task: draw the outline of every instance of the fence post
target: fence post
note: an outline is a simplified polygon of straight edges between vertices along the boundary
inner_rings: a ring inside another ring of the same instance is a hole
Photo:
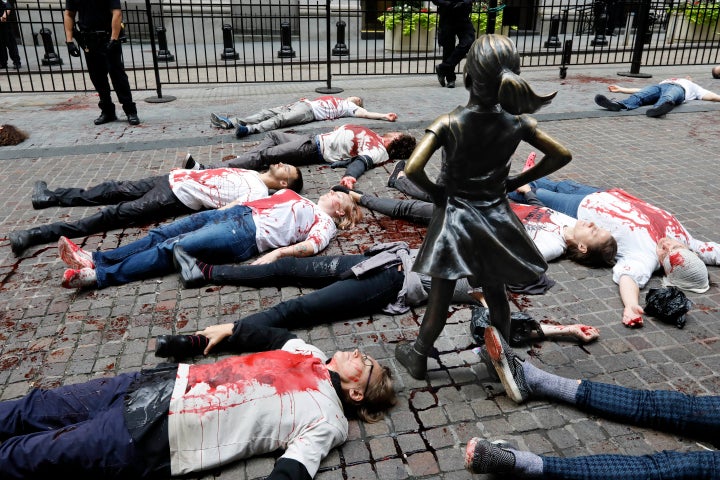
[[[561,46],[561,43],[558,37],[560,22],[560,16],[556,14],[551,16],[550,23],[550,27],[547,41],[543,44],[545,48],[557,48]]]
[[[233,32],[232,25],[228,24],[223,24],[222,28],[223,34],[223,41],[224,47],[223,51],[221,55],[221,59],[226,60],[235,60],[239,59],[239,55],[236,51],[234,47]]]
[[[562,52],[562,64],[560,68],[560,75],[559,75],[561,79],[565,79],[567,74],[567,65],[571,62],[572,44],[573,43],[572,39],[568,39],[570,40],[565,40]]]
[[[168,95],[163,97],[162,92],[162,83],[160,78],[158,60],[158,54],[154,35],[151,33],[155,31],[153,24],[152,11],[150,1],[152,0],[146,0],[146,14],[148,21],[148,30],[150,33],[150,38],[154,73],[155,77],[157,96],[145,98],[144,100],[149,103],[165,103],[176,100],[176,97]]]
[[[54,49],[54,44],[52,38],[52,31],[46,28],[42,28],[39,32],[40,37],[41,36],[44,48],[45,53],[43,58],[41,64],[45,66],[56,65],[62,65],[63,61],[57,54]],[[8,33],[11,35],[13,33]]]
[[[278,58],[295,58],[295,52],[292,48],[291,43],[291,30],[289,21],[281,21],[281,49],[277,52]]]
[[[166,30],[164,26],[156,26],[155,29],[158,39],[158,49],[157,56],[158,60],[170,62],[175,60],[174,56],[168,49],[166,34]]]
[[[343,89],[331,86],[332,73],[331,70],[332,61],[331,56],[331,49],[330,45],[331,41],[330,8],[330,4],[331,0],[326,0],[326,73],[326,87],[319,87],[315,89],[316,93],[333,94],[343,92]]]
[[[333,47],[332,54],[335,56],[345,56],[349,55],[349,50],[345,42],[345,32],[346,24],[343,20],[339,20],[336,24],[337,30],[337,42],[334,48]]]
[[[642,59],[644,40],[646,28],[648,28],[648,21],[650,13],[650,0],[641,0],[638,16],[638,20],[632,57],[631,60],[631,68],[630,72],[618,72],[618,75],[641,78],[651,78],[652,76],[648,74],[643,74],[639,73]]]

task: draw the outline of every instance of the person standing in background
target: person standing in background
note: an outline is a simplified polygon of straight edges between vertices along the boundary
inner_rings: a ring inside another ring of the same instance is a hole
[[[455,69],[460,62],[467,54],[475,38],[475,31],[469,17],[472,9],[472,0],[431,0],[438,7],[439,23],[438,43],[442,48],[442,62],[436,66],[436,73],[441,87],[454,88],[456,79]]]
[[[9,1],[0,0],[0,69],[7,69],[8,55],[13,62],[13,65],[16,70],[20,70],[21,62],[16,41],[9,20],[12,9]]]
[[[122,27],[122,14],[120,0],[67,0],[64,15],[64,26],[69,54],[74,57],[80,57],[80,50],[74,40],[75,36],[84,51],[90,78],[100,98],[98,105],[101,111],[100,116],[94,120],[95,125],[100,125],[117,120],[108,80],[109,76],[116,94],[130,125],[138,125],[140,121],[137,112],[136,105],[133,101],[128,78],[124,68],[121,45],[119,38]],[[79,13],[78,30],[76,27],[76,13]]]

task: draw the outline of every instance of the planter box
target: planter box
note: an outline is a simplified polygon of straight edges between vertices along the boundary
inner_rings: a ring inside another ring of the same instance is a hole
[[[385,50],[409,52],[421,52],[434,51],[435,45],[436,29],[428,30],[419,26],[409,35],[402,35],[402,28],[397,27],[392,30],[385,30]]]
[[[694,23],[689,21],[681,14],[671,13],[669,19],[667,31],[666,35],[667,43],[686,42],[697,42],[712,41],[718,38],[718,34],[715,30],[715,25],[703,25]]]

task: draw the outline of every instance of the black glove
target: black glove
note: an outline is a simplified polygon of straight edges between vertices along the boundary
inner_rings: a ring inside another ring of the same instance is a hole
[[[74,57],[80,57],[80,51],[77,45],[72,41],[68,42],[67,41],[67,46],[69,54]]]
[[[121,47],[119,40],[115,39],[111,39],[107,44],[105,49],[109,52],[113,52],[120,49]]]

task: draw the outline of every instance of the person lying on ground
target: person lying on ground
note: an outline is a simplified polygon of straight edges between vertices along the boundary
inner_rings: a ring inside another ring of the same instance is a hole
[[[33,208],[40,209],[56,206],[70,207],[79,206],[112,205],[88,217],[70,222],[57,222],[29,229],[10,232],[9,237],[13,253],[18,257],[28,247],[57,241],[61,237],[75,238],[138,224],[145,224],[209,209],[217,209],[236,201],[245,202],[267,197],[270,189],[277,190],[288,188],[299,193],[304,185],[299,168],[277,162],[261,173],[251,170],[232,168],[211,169],[200,172],[192,170],[174,169],[169,174],[129,181],[107,181],[87,189],[79,188],[58,188],[51,191],[43,180],[35,182],[32,198]]]
[[[530,205],[511,203],[511,208],[521,221],[527,232],[546,261],[551,261],[565,255],[570,259],[584,265],[592,267],[605,267],[614,265],[618,245],[608,231],[597,231],[597,227],[591,222],[580,221],[541,205]],[[361,206],[391,217],[425,225],[429,224],[434,204],[420,200],[407,200],[388,198],[382,198],[350,191],[350,195]]]
[[[331,120],[346,117],[362,118],[394,122],[397,118],[397,114],[370,112],[363,108],[363,101],[361,97],[352,96],[345,99],[328,95],[311,100],[304,98],[290,104],[262,110],[247,117],[230,117],[211,112],[210,119],[212,124],[218,128],[227,129],[236,129],[235,134],[237,138],[242,138],[248,135],[277,129],[285,127],[309,123],[314,121]]]
[[[155,367],[63,386],[50,390],[35,389],[22,398],[0,402],[0,461],[3,479],[51,478],[65,471],[78,478],[162,478],[218,469],[236,461],[283,450],[267,480],[314,478],[322,460],[334,448],[344,443],[348,436],[348,416],[368,422],[378,422],[397,401],[390,370],[359,350],[335,353],[329,360],[325,353],[286,330],[236,323],[224,337],[223,344],[228,351],[257,353],[229,356],[213,363],[197,364],[161,364]]]
[[[720,102],[720,95],[705,89],[691,81],[690,77],[684,78],[671,78],[664,80],[658,84],[652,85],[642,88],[629,88],[616,85],[608,85],[608,91],[615,93],[631,94],[628,98],[618,101],[608,98],[604,95],[599,94],[595,96],[595,103],[604,108],[611,111],[632,110],[647,105],[654,105],[645,113],[649,117],[659,117],[668,113],[676,106],[692,100],[699,100]]]
[[[228,161],[230,167],[260,170],[273,163],[282,162],[298,166],[314,164],[330,164],[331,168],[347,168],[340,184],[352,189],[358,178],[366,171],[390,159],[403,159],[409,157],[416,145],[415,138],[408,134],[399,132],[391,132],[381,135],[366,127],[355,125],[342,125],[327,133],[316,135],[302,135],[278,132],[270,132],[258,146]],[[188,156],[182,167],[188,169],[203,169],[207,167]]]
[[[172,250],[175,245],[180,245],[190,254],[210,263],[238,263],[264,252],[254,263],[265,264],[286,256],[302,257],[315,255],[326,247],[334,236],[337,228],[344,229],[354,226],[362,217],[362,211],[346,193],[331,191],[319,197],[317,204],[288,189],[282,189],[267,198],[197,213],[153,229],[144,237],[115,249],[106,251],[86,252],[63,236],[58,243],[60,258],[71,267],[63,275],[62,286],[66,288],[92,287],[101,288],[164,275],[174,271]]]
[[[402,314],[426,303],[430,286],[430,277],[411,271],[418,249],[411,249],[404,241],[373,245],[361,255],[320,256],[303,258],[286,257],[265,265],[215,265],[202,262],[188,254],[178,245],[174,249],[175,266],[181,276],[184,288],[195,288],[209,283],[217,285],[237,285],[257,288],[293,286],[316,290],[282,302],[268,309],[245,317],[242,321],[262,324],[266,326],[292,328],[308,328],[312,326],[382,313],[392,315]],[[452,303],[479,304],[485,302],[481,292],[471,288],[466,279],[457,282]],[[571,332],[575,338],[590,341],[597,337],[577,334],[582,330],[578,328]],[[554,339],[561,331],[550,328],[548,332]]]
[[[633,389],[622,386],[561,377],[544,371],[517,356],[492,326],[485,329],[485,344],[480,354],[490,371],[497,371],[509,398],[518,403],[534,399],[552,400],[572,405],[594,416],[605,417],[615,422],[663,430],[673,435],[684,435],[718,445],[717,431],[720,427],[720,395],[697,396],[675,391]],[[503,474],[510,477],[575,480],[605,480],[611,478],[654,480],[711,480],[720,478],[720,452],[716,450],[679,452],[664,451],[650,455],[630,455],[606,454],[563,458],[536,454],[475,437],[466,444],[465,466],[472,473]]]
[[[685,291],[703,293],[709,289],[709,278],[706,265],[720,265],[720,244],[696,240],[671,213],[637,198],[621,189],[603,190],[568,180],[558,182],[543,178],[530,184],[536,198],[549,207],[577,219],[593,222],[599,227],[609,231],[618,243],[617,262],[613,268],[613,281],[618,284],[623,306],[623,323],[629,327],[642,327],[644,310],[639,304],[639,291],[646,285],[653,273],[662,267],[666,276],[663,281],[667,285],[673,285]],[[523,197],[517,197],[511,194],[511,198],[521,201]]]

